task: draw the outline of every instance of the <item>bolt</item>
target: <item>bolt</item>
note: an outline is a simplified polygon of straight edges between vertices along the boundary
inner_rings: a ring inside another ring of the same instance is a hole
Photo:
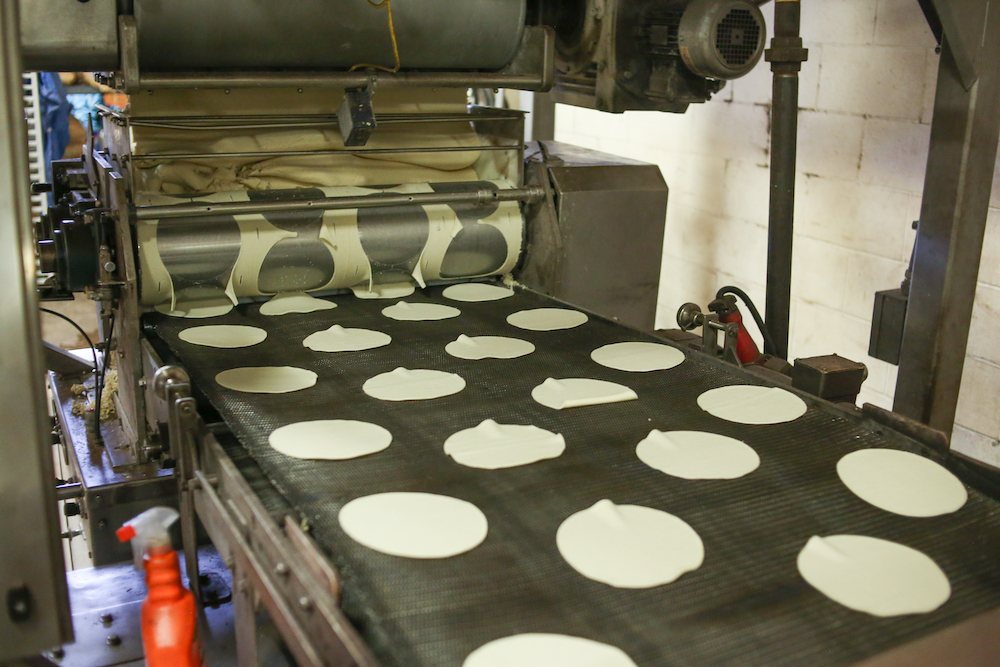
[[[56,660],[62,660],[65,656],[65,650],[61,646],[54,648],[49,652],[52,658]]]
[[[115,634],[109,635],[106,641],[107,645],[113,647],[117,647],[121,645],[122,641],[120,637]]]
[[[115,263],[110,261],[109,261],[104,264],[104,269],[109,273],[113,273],[116,269],[117,268]]]
[[[113,620],[113,616],[109,613],[103,613],[100,618],[101,623],[106,627],[111,627]]]
[[[311,599],[305,596],[299,598],[299,604],[302,609],[306,611],[310,611],[313,607],[313,603]]]
[[[280,562],[275,565],[274,572],[278,575],[283,576],[287,576],[289,572],[288,566],[284,562]]]

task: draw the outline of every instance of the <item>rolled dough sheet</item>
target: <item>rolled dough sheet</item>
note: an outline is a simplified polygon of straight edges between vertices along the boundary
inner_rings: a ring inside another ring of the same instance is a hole
[[[589,318],[586,314],[574,310],[555,308],[541,308],[520,311],[507,316],[507,322],[513,326],[532,331],[549,331],[573,328],[581,325],[587,322]]]
[[[248,347],[258,344],[266,339],[267,331],[256,327],[237,325],[206,325],[186,329],[180,332],[179,336],[181,340],[191,344],[209,347],[227,349]]]
[[[451,395],[462,391],[466,385],[465,380],[459,375],[438,370],[397,368],[393,371],[372,377],[363,384],[363,392],[379,400],[398,401],[427,400]]]
[[[502,425],[488,418],[477,426],[454,434],[445,441],[444,451],[458,463],[469,467],[492,470],[520,466],[560,456],[565,450],[564,436],[530,425]]]
[[[834,535],[826,537],[812,536],[798,555],[797,563],[800,574],[812,586],[831,599],[852,609],[883,617],[932,612],[946,602],[952,593],[948,578],[934,561],[923,553],[898,543],[866,536],[852,535]]]
[[[316,298],[303,292],[291,292],[277,295],[261,306],[260,313],[266,316],[277,316],[289,314],[300,314],[332,309],[336,307],[335,303],[325,300]]]
[[[842,482],[859,498],[881,509],[908,517],[931,517],[955,512],[965,504],[968,498],[966,488],[957,477],[941,465],[918,455],[902,451],[885,449],[868,449],[853,452],[841,458],[837,465],[837,472]]]
[[[620,384],[599,380],[579,378],[556,379],[550,378],[532,390],[532,398],[537,402],[547,407],[558,410],[569,408],[634,400],[638,398],[637,394],[631,389]]]
[[[645,372],[671,369],[682,363],[685,358],[681,351],[669,345],[645,342],[626,342],[607,345],[596,349],[591,354],[591,358],[600,365],[613,369],[632,372]]]
[[[339,513],[339,523],[350,538],[367,547],[386,554],[410,558],[431,559],[452,557],[471,550],[483,542],[488,532],[488,523],[484,514],[473,504],[456,498],[436,494],[409,492],[389,492],[359,498],[346,504]]]
[[[392,319],[402,321],[432,321],[453,318],[461,314],[461,310],[447,305],[421,302],[411,303],[401,301],[382,310],[383,315]]]
[[[511,359],[528,355],[535,351],[535,346],[530,342],[514,338],[495,336],[483,336],[471,337],[461,334],[458,339],[446,345],[445,350],[448,354],[458,358],[470,360],[480,360],[489,358],[502,359]]]
[[[630,657],[619,648],[588,639],[565,635],[537,633],[526,633],[509,636],[489,642],[472,652],[463,663],[463,667],[637,667]]]
[[[228,298],[220,298],[200,301],[184,302],[178,302],[172,311],[169,303],[161,304],[154,307],[157,312],[173,317],[193,319],[203,319],[225,315],[233,309],[234,305]]]
[[[294,392],[314,386],[317,381],[317,374],[309,370],[293,367],[284,366],[280,367],[244,367],[231,369],[218,373],[215,379],[223,387],[237,391],[252,393],[264,393],[273,394]]]
[[[339,325],[334,325],[329,329],[311,334],[304,339],[303,345],[312,350],[322,352],[346,352],[367,350],[389,345],[392,337],[385,333],[371,330],[354,328],[345,328]]]
[[[482,302],[499,300],[512,296],[513,292],[511,289],[483,283],[465,283],[450,286],[443,291],[443,296],[456,301],[467,302]]]
[[[368,283],[352,287],[352,291],[357,298],[366,299],[391,299],[402,298],[412,295],[415,290],[415,284],[402,282],[377,285],[372,285],[370,291]]]
[[[585,577],[619,588],[649,588],[673,582],[685,573],[700,568],[704,558],[704,546],[698,534],[682,519],[661,510],[635,505],[617,505],[605,498],[590,508],[573,514],[559,526],[556,537],[558,550],[570,566]]]
[[[780,388],[745,385],[733,385],[710,390],[700,395],[697,400],[698,406],[713,416],[732,422],[755,425],[774,424],[792,421],[802,416],[807,411],[807,406],[803,400],[794,394]]]
[[[663,432],[655,429],[636,447],[636,454],[641,461],[650,467],[672,476],[687,479],[735,479],[746,475],[757,469],[760,463],[760,458],[754,449],[739,440],[718,434],[698,431],[675,431]]]
[[[293,458],[316,460],[345,460],[369,455],[388,448],[392,440],[392,434],[383,427],[365,422],[350,420],[315,420],[291,424],[277,429],[269,435],[269,444],[277,451]]]

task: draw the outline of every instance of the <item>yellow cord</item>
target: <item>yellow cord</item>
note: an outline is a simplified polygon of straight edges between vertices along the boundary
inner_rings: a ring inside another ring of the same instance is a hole
[[[392,73],[398,72],[401,66],[393,20],[390,0],[382,0],[378,3],[373,0],[367,0],[372,7],[376,8],[380,8],[384,6],[387,10],[390,35],[395,59],[395,67],[391,68],[375,64],[361,63],[350,68],[350,72],[361,68],[373,68]]]

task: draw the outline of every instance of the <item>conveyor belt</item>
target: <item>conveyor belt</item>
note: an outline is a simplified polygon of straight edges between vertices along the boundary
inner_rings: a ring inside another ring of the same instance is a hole
[[[839,482],[834,465],[843,454],[864,447],[890,447],[929,454],[916,444],[863,419],[812,400],[807,415],[787,425],[743,426],[713,418],[696,407],[696,397],[707,389],[733,383],[764,384],[746,372],[693,355],[675,370],[630,374],[601,367],[588,358],[594,348],[613,342],[648,339],[645,335],[597,317],[579,328],[554,332],[525,332],[505,324],[508,313],[553,303],[528,291],[493,303],[454,303],[434,287],[407,299],[450,303],[463,310],[459,319],[402,324],[379,313],[389,302],[335,296],[336,310],[277,318],[259,316],[257,305],[242,306],[210,323],[249,324],[268,330],[268,340],[248,350],[214,350],[181,343],[176,336],[184,328],[209,322],[151,316],[150,322],[189,371],[196,384],[288,501],[306,518],[345,580],[344,608],[385,667],[459,667],[468,653],[490,640],[520,632],[555,632],[587,637],[623,648],[640,667],[695,665],[830,665],[854,662],[1000,605],[1000,502],[973,488],[959,513],[935,518],[904,518],[877,509],[856,498]],[[565,518],[603,498],[662,509],[685,519],[704,540],[706,555],[702,568],[669,585],[643,590],[620,590],[583,578],[565,563],[555,548],[555,530]],[[925,615],[881,619],[841,607],[809,587],[796,572],[796,555],[811,535],[854,533],[897,541],[929,554],[949,576],[954,595],[939,611]],[[385,556],[351,541],[338,526],[337,512],[350,499],[391,489],[448,494],[475,503],[489,518],[489,536],[478,549],[451,559],[424,561]],[[729,481],[691,481],[666,476],[638,462],[633,449],[651,428],[708,430],[743,439],[760,453],[761,467],[745,478]],[[493,472],[460,466],[442,453],[445,437],[489,418],[508,423],[531,423],[565,435],[568,449],[561,458]],[[395,435],[390,449],[365,458],[340,462],[306,462],[287,458],[267,446],[267,434],[281,425],[317,417],[359,419],[381,424]],[[383,403],[360,391],[366,378],[398,367],[443,369],[460,373],[469,383],[462,393],[428,402]],[[639,401],[553,412],[530,399],[530,390],[548,377],[594,377],[626,384],[638,393]],[[212,381],[217,372],[240,365],[294,365],[317,371],[319,384],[304,391],[276,396],[241,394],[223,389]],[[534,342],[537,352],[516,360],[465,361],[446,355],[443,346],[460,335],[508,334]],[[305,336],[334,324],[383,330],[394,337],[389,347],[351,354],[320,354],[300,345]]]

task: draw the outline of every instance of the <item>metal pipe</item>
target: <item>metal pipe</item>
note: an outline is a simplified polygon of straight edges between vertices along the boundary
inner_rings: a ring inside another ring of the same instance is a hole
[[[335,155],[355,155],[372,154],[387,155],[402,154],[489,151],[517,150],[521,148],[520,144],[504,145],[452,146],[420,148],[396,148],[349,150],[343,149],[283,151],[241,152],[158,154],[136,154],[131,156],[132,162],[141,162],[167,160],[195,160],[224,158],[228,159],[249,157],[256,158],[291,157]]]
[[[84,495],[83,486],[81,483],[70,483],[56,486],[56,497],[57,501],[62,501],[74,499],[82,497]]]
[[[221,72],[159,73],[152,72],[140,74],[137,89],[239,88],[298,87],[307,88],[324,87],[345,88],[369,86],[374,81],[381,87],[513,88],[528,90],[544,90],[549,84],[542,73],[527,73],[521,74],[490,72],[431,72],[423,71],[388,73],[370,72],[358,70],[353,72],[331,72],[321,73],[299,72],[281,72],[225,73]]]

